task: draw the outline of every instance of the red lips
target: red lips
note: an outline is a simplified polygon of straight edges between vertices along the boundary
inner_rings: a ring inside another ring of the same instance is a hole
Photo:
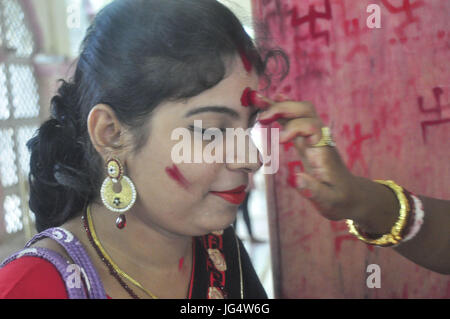
[[[239,205],[240,204],[245,200],[246,195],[245,188],[246,190],[246,185],[243,185],[231,190],[221,192],[211,191],[211,193],[224,199],[233,204]]]

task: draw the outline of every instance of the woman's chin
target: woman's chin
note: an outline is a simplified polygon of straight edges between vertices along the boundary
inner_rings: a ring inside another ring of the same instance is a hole
[[[237,209],[233,212],[225,212],[214,218],[211,217],[209,220],[202,225],[200,225],[203,230],[204,230],[204,234],[203,235],[216,231],[220,231],[225,229],[229,227],[233,224],[236,218],[237,213]]]

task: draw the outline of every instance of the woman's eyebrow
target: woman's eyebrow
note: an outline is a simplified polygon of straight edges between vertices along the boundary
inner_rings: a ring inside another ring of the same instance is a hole
[[[208,112],[215,112],[223,114],[227,114],[233,118],[239,119],[240,117],[239,113],[227,107],[221,106],[205,106],[188,111],[184,116],[185,118],[188,117],[201,113]]]

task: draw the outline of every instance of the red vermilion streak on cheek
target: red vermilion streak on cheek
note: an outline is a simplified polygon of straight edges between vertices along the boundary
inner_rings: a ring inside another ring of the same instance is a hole
[[[184,257],[181,257],[179,260],[179,268],[178,266],[179,271],[181,271],[184,263]]]
[[[181,173],[175,164],[171,167],[166,167],[166,173],[173,179],[181,186],[186,189],[191,185]]]

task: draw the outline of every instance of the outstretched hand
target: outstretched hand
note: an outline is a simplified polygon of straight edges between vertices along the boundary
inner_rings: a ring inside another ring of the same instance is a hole
[[[323,216],[331,220],[339,220],[352,217],[358,210],[358,195],[357,189],[358,179],[347,168],[340,156],[335,146],[314,146],[322,139],[322,129],[324,125],[317,113],[313,104],[305,101],[301,102],[287,100],[280,95],[274,101],[261,97],[270,106],[261,113],[257,120],[264,126],[276,121],[281,125],[280,138],[280,143],[286,143],[292,141],[301,158],[304,168],[304,172],[298,173],[296,180],[296,187],[300,194],[310,200]]]

